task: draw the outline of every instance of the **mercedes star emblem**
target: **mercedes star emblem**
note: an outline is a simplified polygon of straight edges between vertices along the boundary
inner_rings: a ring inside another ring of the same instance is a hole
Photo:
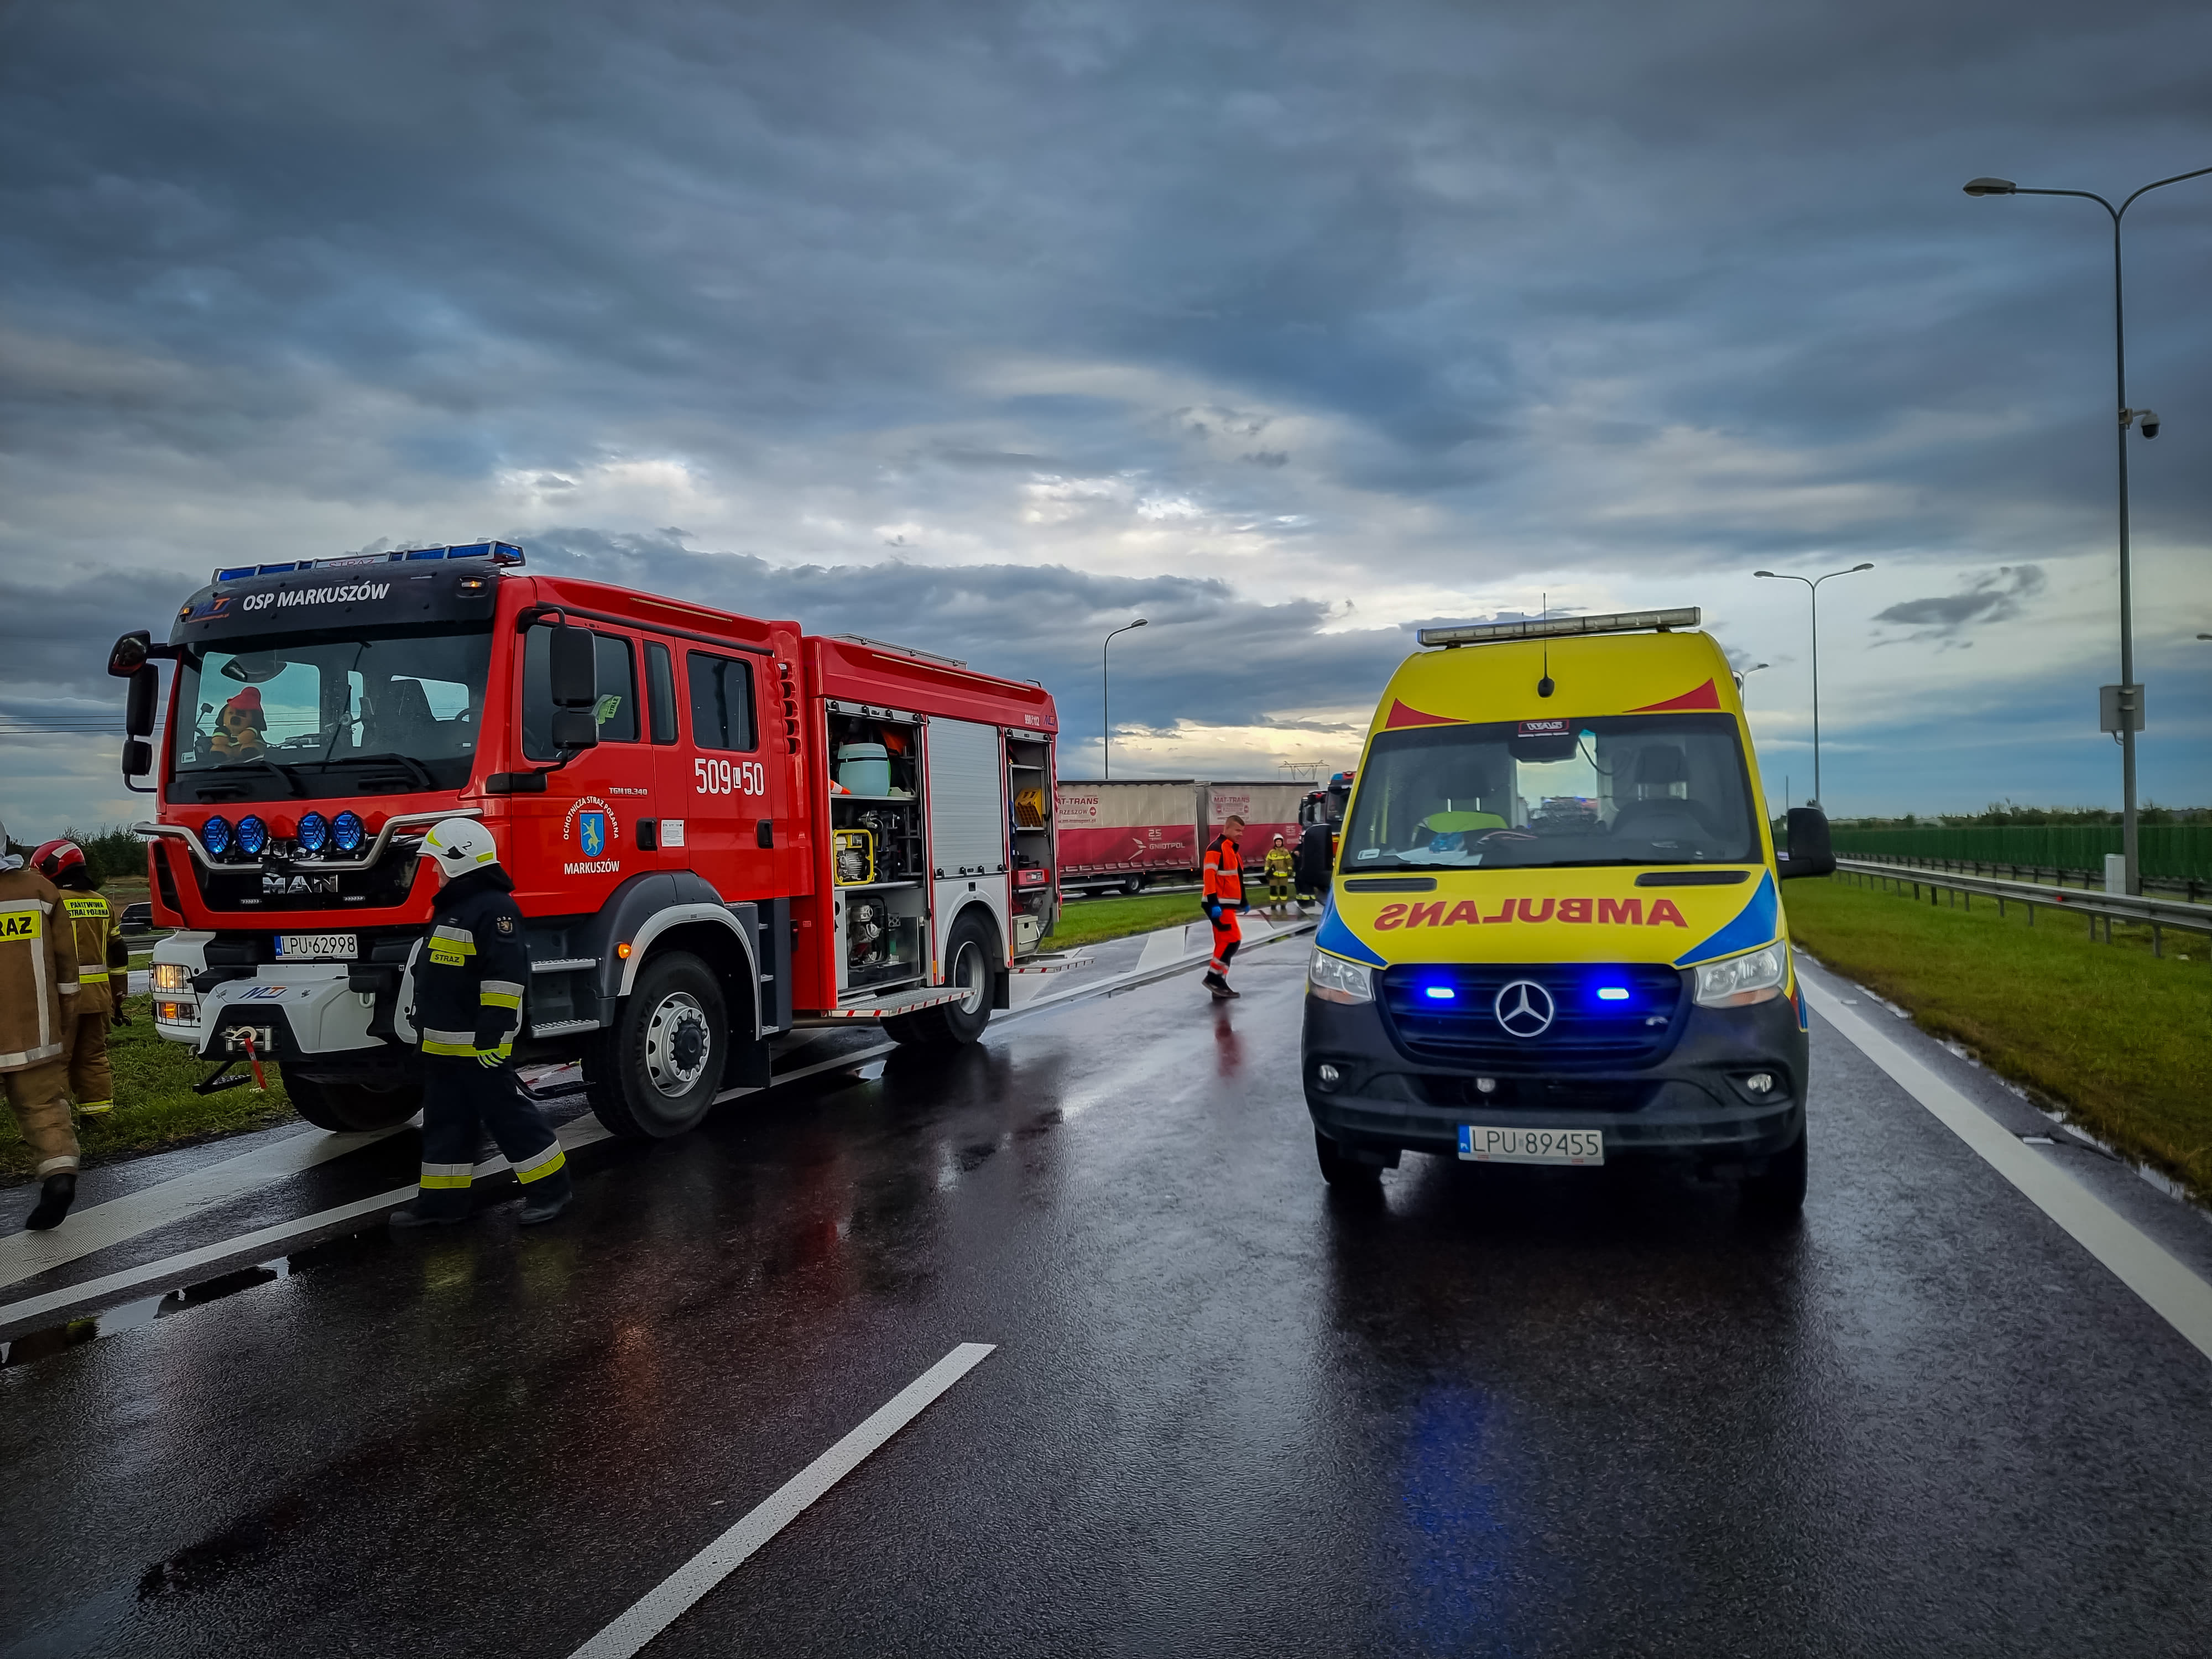
[[[1510,982],[1501,988],[1494,1000],[1493,1011],[1501,1026],[1510,1034],[1519,1038],[1534,1038],[1547,1031],[1555,1018],[1555,1003],[1551,994],[1541,984],[1524,979]]]

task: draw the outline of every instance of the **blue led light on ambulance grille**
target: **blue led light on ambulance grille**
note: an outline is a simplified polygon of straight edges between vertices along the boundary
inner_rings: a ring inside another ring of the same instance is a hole
[[[339,813],[331,823],[331,840],[341,853],[350,854],[358,850],[365,836],[365,824],[359,814],[349,810]]]
[[[1425,995],[1429,999],[1439,1000],[1455,1000],[1456,994],[1455,988],[1447,986],[1431,985],[1425,988]]]
[[[258,856],[265,848],[268,839],[268,830],[265,822],[257,815],[248,815],[240,820],[237,827],[237,840],[240,849],[249,856]]]
[[[204,845],[210,854],[220,856],[228,850],[232,840],[232,827],[228,820],[219,814],[208,818],[202,826],[201,837]]]
[[[297,842],[301,849],[312,854],[321,851],[328,837],[330,827],[327,820],[319,812],[310,811],[301,819],[296,832]]]
[[[1630,1000],[1630,991],[1626,988],[1613,986],[1600,987],[1595,994],[1600,1000],[1617,1002]]]

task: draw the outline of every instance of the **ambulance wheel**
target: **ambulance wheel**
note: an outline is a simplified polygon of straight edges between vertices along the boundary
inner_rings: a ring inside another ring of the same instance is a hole
[[[688,952],[671,951],[648,958],[611,1028],[592,1036],[584,1057],[587,1097],[602,1123],[615,1134],[633,1139],[665,1139],[688,1132],[708,1114],[719,1088],[728,1036],[724,1001],[718,980],[704,962]]]
[[[1802,1130],[1788,1149],[1770,1158],[1765,1172],[1743,1179],[1740,1196],[1743,1207],[1751,1213],[1771,1219],[1786,1220],[1801,1212],[1806,1195],[1808,1181],[1808,1138]]]
[[[421,1108],[422,1093],[420,1086],[404,1085],[388,1088],[309,1079],[288,1068],[279,1067],[286,1092],[298,1115],[313,1126],[334,1133],[364,1133],[392,1127],[408,1121]]]
[[[979,916],[972,913],[956,923],[947,945],[945,988],[965,990],[963,999],[884,1021],[884,1032],[896,1042],[921,1047],[950,1048],[972,1044],[979,1039],[990,1018],[994,965],[988,931]]]
[[[1380,1194],[1382,1170],[1378,1165],[1360,1163],[1343,1152],[1334,1139],[1316,1130],[1315,1135],[1317,1160],[1324,1180],[1331,1188],[1354,1197]]]

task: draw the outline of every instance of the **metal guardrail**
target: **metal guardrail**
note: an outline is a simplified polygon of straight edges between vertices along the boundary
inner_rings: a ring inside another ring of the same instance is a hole
[[[1838,850],[1838,857],[1859,862],[1979,876],[2066,888],[2070,881],[2085,891],[2102,892],[2103,872],[2078,867],[1892,854],[1877,854]],[[2212,900],[2212,884],[2198,878],[2144,875],[2140,884],[2146,894],[2172,894],[2196,904]]]
[[[2087,916],[2093,939],[2101,921],[2106,941],[2111,942],[2111,925],[2116,921],[2150,927],[2154,955],[2162,955],[2162,933],[2165,928],[2212,934],[2212,908],[2179,901],[2111,895],[1993,878],[1942,873],[1901,863],[1838,857],[1838,874],[1887,882],[1894,890],[1910,887],[1916,902],[1924,886],[1932,904],[1938,892],[1960,894],[1968,909],[1976,894],[1995,900],[2002,916],[2008,902],[2024,905],[2032,927],[2039,905]]]

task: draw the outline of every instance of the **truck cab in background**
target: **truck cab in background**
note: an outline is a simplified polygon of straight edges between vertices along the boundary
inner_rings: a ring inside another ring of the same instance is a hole
[[[526,1062],[580,1060],[593,1109],[618,1133],[660,1137],[691,1127],[726,1088],[766,1084],[769,1040],[805,1024],[871,1022],[909,1044],[973,1042],[1019,972],[1049,966],[1037,949],[1057,918],[1053,775],[1057,719],[1048,694],[939,657],[587,581],[525,574],[521,550],[496,543],[223,569],[178,611],[166,642],[138,631],[117,641],[109,670],[131,681],[125,773],[159,801],[147,836],[156,921],[176,930],[155,951],[155,1030],[209,1060],[275,1059],[301,1115],[333,1130],[402,1122],[417,1108],[411,985],[435,885],[416,861],[422,836],[441,817],[476,817],[492,830],[526,919],[532,964],[519,1056]],[[167,720],[156,746],[160,660],[174,664]]]

